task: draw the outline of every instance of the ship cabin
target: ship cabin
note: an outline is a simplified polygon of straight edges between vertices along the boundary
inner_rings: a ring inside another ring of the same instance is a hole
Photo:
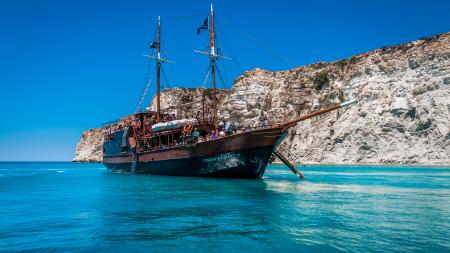
[[[199,118],[195,119],[177,119],[174,114],[160,113],[158,118],[158,113],[153,111],[148,111],[134,114],[127,122],[129,143],[132,148],[136,148],[140,152],[144,152],[169,148],[174,146],[178,146],[187,144],[191,144],[199,138],[204,140],[214,129],[214,124],[210,123],[210,121]],[[192,135],[194,131],[198,131],[198,136],[195,137]]]

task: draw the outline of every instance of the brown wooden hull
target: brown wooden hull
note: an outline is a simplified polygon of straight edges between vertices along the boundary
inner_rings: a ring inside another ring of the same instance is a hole
[[[259,178],[263,175],[268,162],[273,150],[285,135],[285,129],[282,127],[272,127],[239,134],[232,135],[217,139],[189,145],[184,145],[176,146],[165,149],[139,153],[133,158],[133,155],[104,156],[104,163],[110,170],[146,174],[178,176],[197,176],[218,177],[241,178]],[[133,159],[135,158],[136,162],[133,166]]]

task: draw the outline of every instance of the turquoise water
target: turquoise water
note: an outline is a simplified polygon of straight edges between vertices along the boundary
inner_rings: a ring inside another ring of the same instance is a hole
[[[44,163],[0,163],[0,252],[18,251],[41,252],[52,251],[87,252],[92,251],[115,252],[187,252],[277,252],[450,252],[450,168],[374,166],[308,166],[304,169],[307,180],[301,182],[284,166],[270,166],[262,180],[241,180],[152,176],[117,174],[108,171],[100,164]]]

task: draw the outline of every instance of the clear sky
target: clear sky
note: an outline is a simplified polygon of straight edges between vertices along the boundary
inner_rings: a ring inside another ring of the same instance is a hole
[[[2,0],[0,7],[0,160],[71,160],[82,131],[131,113],[135,110],[147,78],[153,71],[153,65],[141,54],[149,53],[148,44],[154,37],[157,16],[161,14],[163,30],[162,47],[176,64],[165,64],[165,71],[169,82],[165,87],[195,87],[202,83],[208,64],[208,59],[204,56],[193,53],[193,49],[204,50],[207,44],[207,33],[196,36],[196,29],[208,14],[210,0],[116,1],[45,1]],[[281,70],[319,61],[333,61],[378,48],[450,31],[450,1],[393,1],[389,0],[353,1],[274,1],[214,0],[223,54],[233,58],[233,62],[225,62],[221,72],[228,83],[218,87],[230,87],[233,79],[240,74],[240,69],[247,70],[257,67],[273,70]],[[146,101],[147,105],[155,89],[153,84]]]

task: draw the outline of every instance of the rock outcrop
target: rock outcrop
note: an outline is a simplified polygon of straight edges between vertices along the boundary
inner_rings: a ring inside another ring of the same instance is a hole
[[[347,109],[337,111],[302,122],[292,129],[285,141],[291,151],[299,156],[303,162],[314,163],[318,162],[333,163],[383,163],[450,164],[450,32],[397,46],[387,47],[334,62],[321,62],[289,70],[276,72],[258,69],[246,72],[235,80],[233,87],[228,91],[222,91],[220,106],[220,119],[235,121],[248,126],[254,125],[261,111],[266,112],[272,122],[280,122],[318,109],[333,103],[357,98],[360,103]],[[174,107],[187,103],[192,107],[176,109],[176,113],[184,117],[192,117],[202,104],[201,100],[206,90],[196,89],[171,89],[164,92],[162,98],[162,108]],[[94,137],[103,129],[91,129],[84,133],[77,147],[75,161],[96,161],[101,155],[101,139]]]
[[[75,162],[101,162],[103,152],[102,147],[103,141],[103,137],[106,132],[105,128],[90,128],[82,134],[80,141],[76,147],[75,156],[72,161]]]
[[[97,128],[91,128],[85,131],[82,135],[80,141],[77,145],[74,159],[71,161],[76,162],[102,162],[103,150],[102,146],[103,146],[104,135],[111,131],[114,131],[120,124],[124,124],[122,119],[121,121],[105,126]]]
[[[161,109],[166,113],[171,113],[176,114],[178,118],[192,118],[196,116],[197,112],[201,111],[203,106],[208,109],[208,108],[212,108],[212,90],[209,88],[166,88],[161,94]],[[229,95],[229,90],[219,89],[221,90],[217,90],[217,95],[219,103],[225,98]],[[151,111],[156,111],[157,109],[156,97],[153,97],[150,108]]]

